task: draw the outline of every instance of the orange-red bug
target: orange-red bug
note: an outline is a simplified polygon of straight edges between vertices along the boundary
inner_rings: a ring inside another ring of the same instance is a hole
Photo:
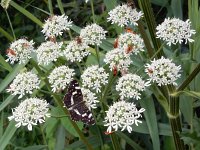
[[[6,53],[11,55],[16,56],[16,52],[13,50],[9,48],[9,49],[6,50]]]
[[[127,27],[125,30],[125,32],[135,34],[135,33],[131,28]]]
[[[126,54],[128,54],[133,50],[133,46],[131,45],[129,45],[126,50]]]
[[[116,48],[118,47],[118,38],[117,38],[114,43],[113,47]]]
[[[115,65],[113,68],[113,75],[116,76],[118,72],[117,67]]]

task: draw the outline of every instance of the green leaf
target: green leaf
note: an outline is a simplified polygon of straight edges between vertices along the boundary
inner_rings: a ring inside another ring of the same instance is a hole
[[[104,0],[104,3],[108,11],[116,7],[117,5],[117,1],[115,0],[109,0],[111,1],[107,0]]]
[[[193,97],[199,99],[200,99],[200,92],[190,91],[185,90],[183,91],[175,92],[170,95],[175,96],[180,96],[178,95],[182,94]]]
[[[9,71],[10,73],[12,70],[12,68],[9,63],[8,64],[0,53],[0,63],[4,68],[5,69]]]
[[[1,103],[0,108],[0,112],[7,106],[10,104],[15,96],[16,95],[10,95]]]
[[[2,92],[10,83],[16,76],[20,71],[26,64],[27,62],[23,64],[19,64],[15,65],[15,66],[11,72],[7,75],[5,79],[1,82],[0,87],[0,92]]]
[[[33,146],[29,146],[25,148],[20,148],[20,150],[47,150],[49,148],[45,145],[35,145]]]
[[[58,150],[63,150],[65,146],[65,128],[64,127],[60,125],[57,129],[56,136],[56,142],[55,149]]]
[[[10,1],[10,5],[12,6],[23,14],[37,24],[42,27],[43,25],[43,23],[31,13],[19,5],[13,1]]]
[[[0,33],[2,33],[9,41],[13,41],[14,39],[9,33],[2,28],[0,26]]]
[[[172,11],[174,15],[173,16],[177,18],[182,19],[183,18],[182,9],[183,1],[181,0],[173,0],[175,1],[171,1],[171,5]]]
[[[11,121],[5,131],[3,135],[0,140],[0,150],[6,149],[5,148],[9,143],[9,142],[13,136],[17,129],[15,126],[16,122],[15,124],[15,121]]]
[[[160,150],[160,147],[159,134],[157,120],[156,115],[154,103],[152,99],[151,98],[147,98],[147,99],[140,100],[140,104],[144,109],[145,107],[145,111],[144,114],[147,124],[149,131],[149,133],[151,137],[153,145],[153,149],[156,150]]]

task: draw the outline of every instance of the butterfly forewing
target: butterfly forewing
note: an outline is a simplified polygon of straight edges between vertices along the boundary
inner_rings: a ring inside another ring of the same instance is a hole
[[[91,112],[87,106],[86,106],[84,101],[83,100],[83,96],[81,90],[77,81],[76,80],[72,80],[70,84],[68,90],[68,91],[64,98],[64,103],[65,105],[68,109],[70,113],[71,119],[74,121],[81,121],[86,124],[91,125],[95,123],[94,119]]]

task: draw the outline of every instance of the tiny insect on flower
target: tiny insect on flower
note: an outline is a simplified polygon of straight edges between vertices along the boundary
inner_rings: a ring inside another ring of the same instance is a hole
[[[54,37],[49,37],[49,40],[54,43],[56,43],[56,38]]]
[[[149,74],[152,74],[153,72],[153,70],[149,68],[147,69]]]
[[[125,30],[125,32],[129,33],[136,34],[131,28],[127,27]]]
[[[75,39],[77,43],[77,44],[81,44],[82,42],[82,38],[78,36],[78,37],[75,38]]]
[[[135,4],[134,4],[133,0],[127,0],[127,5],[133,9],[135,8]]]
[[[118,72],[117,67],[115,65],[113,68],[113,75],[116,76]]]
[[[6,50],[6,54],[16,56],[16,55],[15,51],[9,48],[9,49]]]
[[[131,45],[129,45],[126,50],[126,54],[128,54],[133,51],[133,46]]]
[[[113,47],[116,48],[118,47],[118,38],[117,38],[114,43]]]

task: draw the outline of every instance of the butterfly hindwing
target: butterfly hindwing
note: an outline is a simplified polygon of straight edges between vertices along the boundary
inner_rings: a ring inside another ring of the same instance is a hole
[[[94,119],[91,112],[83,100],[83,96],[81,90],[77,81],[76,80],[72,80],[70,84],[68,90],[68,91],[64,98],[64,103],[65,105],[68,109],[70,113],[71,119],[74,121],[81,121],[86,124],[91,125],[95,123]]]

